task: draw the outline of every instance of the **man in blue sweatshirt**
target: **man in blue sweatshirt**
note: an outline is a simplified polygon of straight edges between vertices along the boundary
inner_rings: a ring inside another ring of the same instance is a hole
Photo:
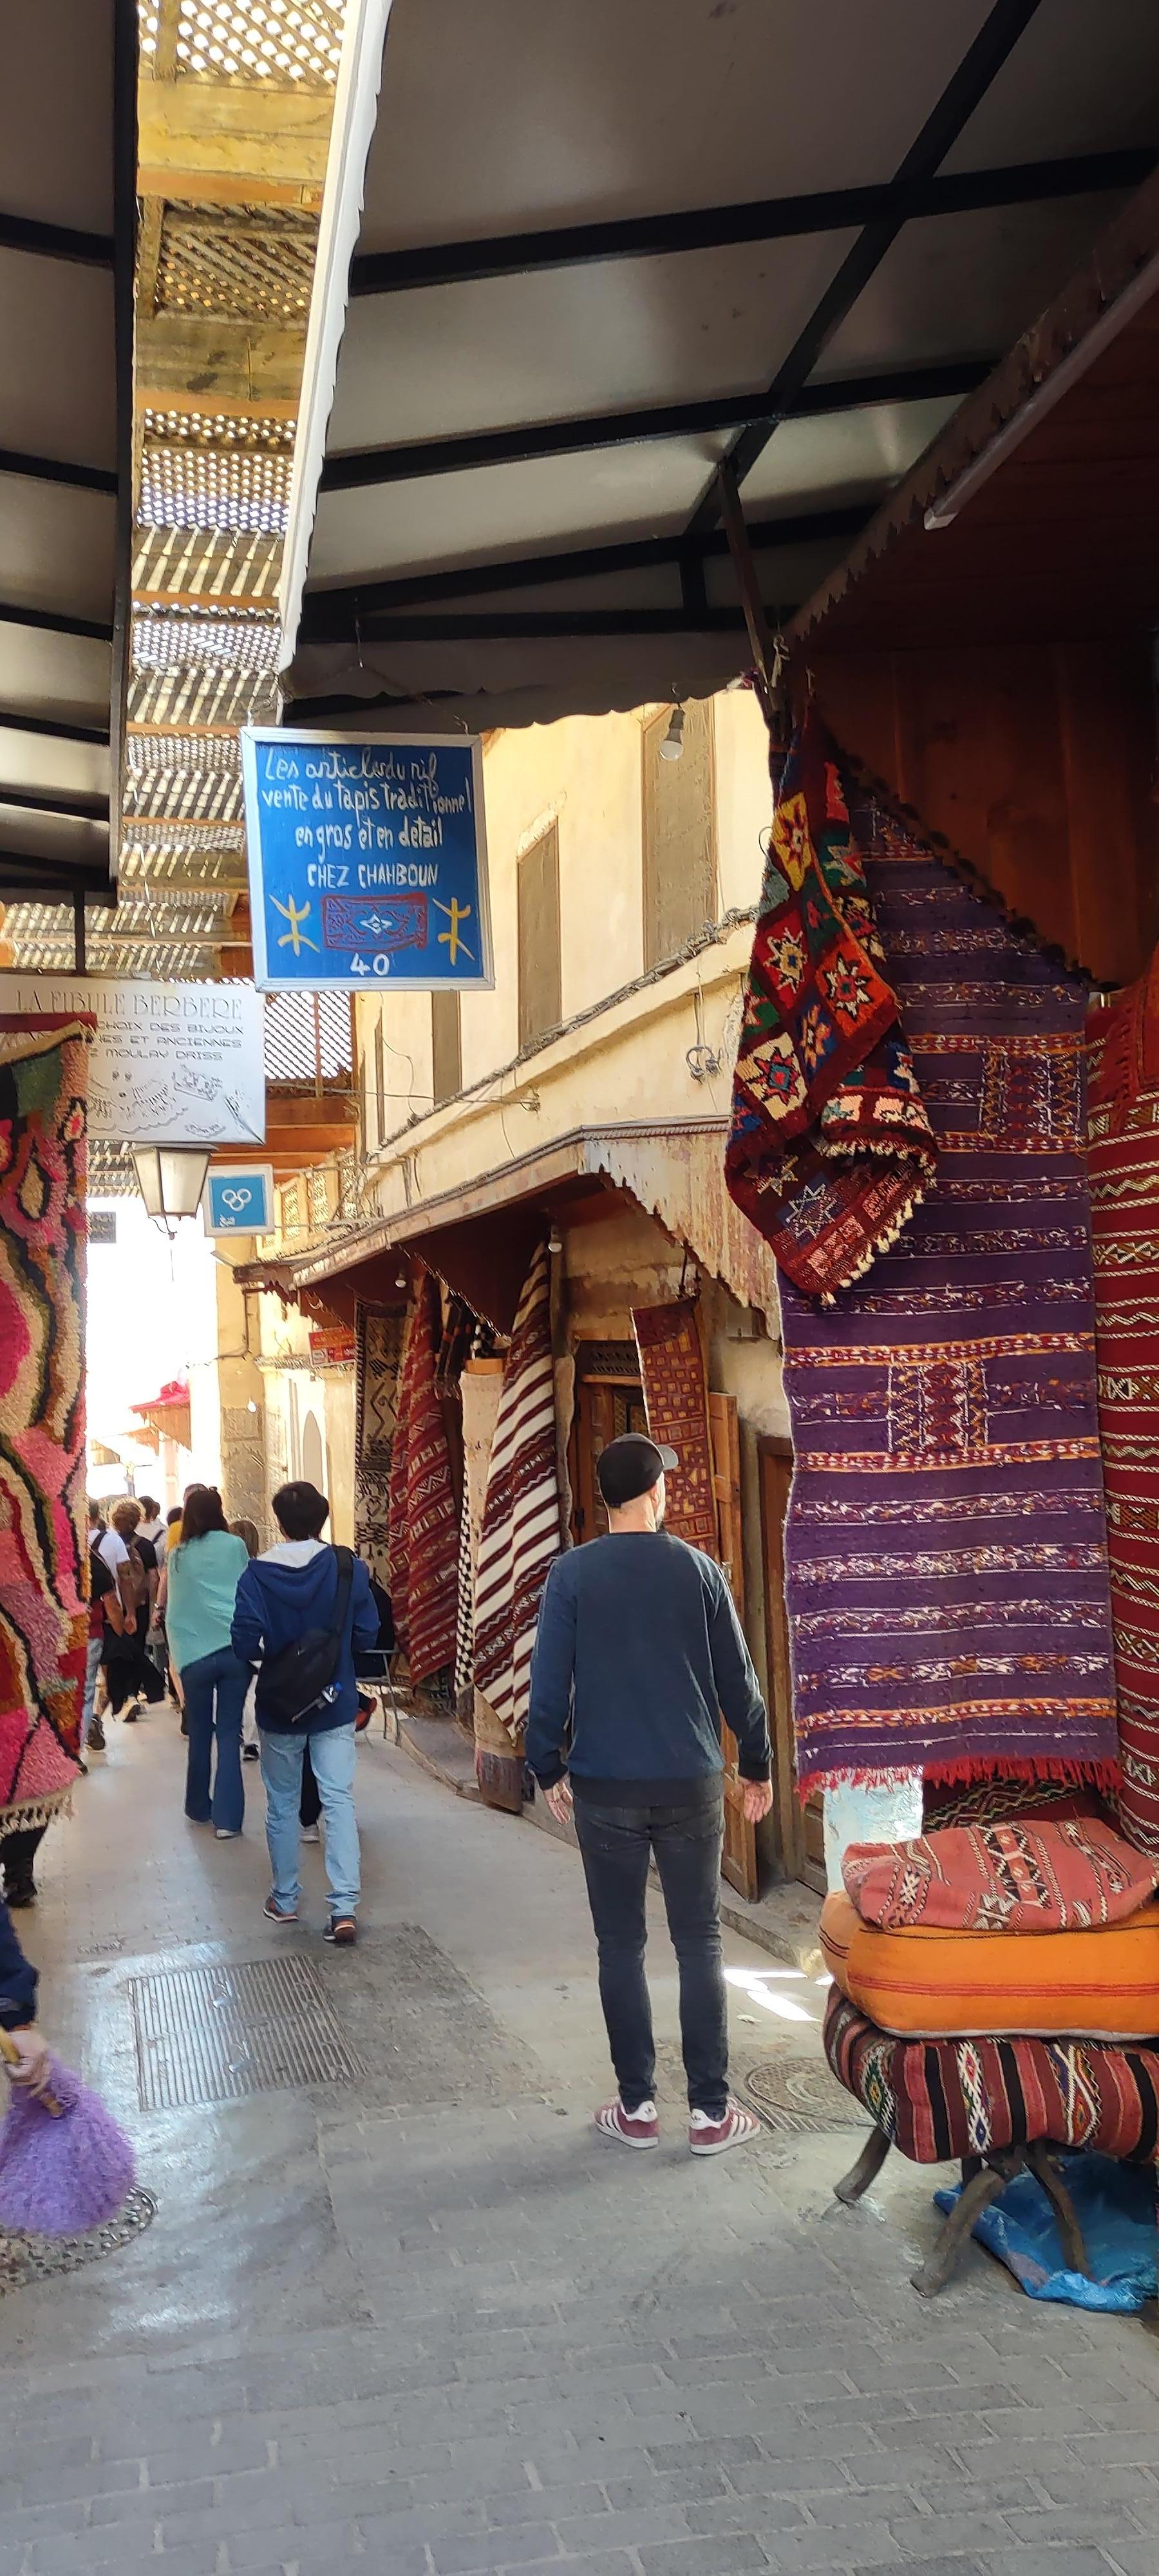
[[[620,2096],[595,2115],[600,2133],[638,2149],[658,2144],[653,2031],[645,1970],[647,1876],[654,1854],[679,1967],[682,2044],[690,2109],[689,2144],[694,2155],[717,2154],[755,2135],[759,2124],[727,2094],[727,2021],[719,1925],[719,1880],[723,1833],[722,1712],[737,1739],[744,1814],[757,1822],[771,1807],[770,1746],[765,1706],[725,1576],[715,1561],[663,1531],[666,1472],[679,1464],[674,1452],[634,1433],[612,1440],[600,1454],[596,1472],[609,1520],[609,1534],[557,1558],[545,1585],[531,1675],[526,1757],[558,1821],[573,1808],[598,1946],[600,1993]]]
[[[298,1481],[285,1484],[273,1498],[273,1511],[284,1540],[245,1567],[238,1584],[232,1624],[232,1646],[243,1662],[268,1665],[305,1640],[329,1636],[337,1643],[332,1668],[315,1702],[299,1718],[282,1712],[259,1676],[256,1708],[267,1809],[267,1837],[273,1883],[263,1911],[274,1924],[298,1921],[300,1804],[306,1742],[326,1824],[325,1861],[330,1893],[330,1920],[324,1937],[346,1947],[355,1941],[360,1884],[360,1848],[353,1798],[357,1696],[354,1653],[375,1646],[380,1625],[365,1565],[350,1553],[322,1543],[321,1534],[329,1515],[328,1500],[310,1483]]]

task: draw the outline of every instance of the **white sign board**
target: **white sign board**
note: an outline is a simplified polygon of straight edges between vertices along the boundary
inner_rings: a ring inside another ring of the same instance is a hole
[[[79,1012],[95,1016],[98,1028],[90,1052],[88,1117],[89,1135],[104,1142],[180,1145],[265,1143],[264,1003],[261,995],[245,984],[163,983],[100,975],[59,977],[0,973],[0,1013],[30,1018]]]

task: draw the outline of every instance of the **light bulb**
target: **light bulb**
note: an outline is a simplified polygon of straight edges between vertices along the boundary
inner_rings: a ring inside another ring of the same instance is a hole
[[[683,705],[678,702],[672,709],[666,733],[659,746],[660,758],[669,761],[676,761],[682,757],[685,715]]]

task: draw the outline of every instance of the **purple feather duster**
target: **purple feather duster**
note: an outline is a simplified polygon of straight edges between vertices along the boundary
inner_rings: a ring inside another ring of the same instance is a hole
[[[51,2112],[25,2089],[14,2085],[0,2135],[0,2226],[10,2232],[56,2236],[79,2234],[108,2221],[120,2211],[136,2179],[133,2147],[98,2097],[86,2088],[76,2074],[53,2057],[49,2082],[51,2099],[60,2110]]]

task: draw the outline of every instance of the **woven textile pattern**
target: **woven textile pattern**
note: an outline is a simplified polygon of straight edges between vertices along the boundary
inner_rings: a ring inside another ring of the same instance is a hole
[[[7,1832],[41,1824],[66,1799],[75,1779],[87,1636],[83,1392],[85,1252],[85,1114],[89,1023],[43,1021],[31,1028],[5,1017],[0,1020],[0,1829]]]
[[[944,1780],[998,1773],[1114,1784],[1118,1775],[1106,1542],[1096,1409],[1092,1259],[1086,1171],[1082,991],[931,853],[905,822],[848,781],[851,815],[919,1083],[938,1132],[938,1179],[903,1234],[834,1309],[820,1311],[782,1280],[786,1381],[797,1463],[785,1536],[799,1773],[805,1787],[907,1765]]]
[[[839,756],[814,706],[810,704],[785,768],[777,801],[746,989],[725,1168],[727,1188],[798,1288],[825,1300],[860,1275],[923,1197],[934,1169],[935,1147],[865,888],[861,850],[851,834]]]
[[[1089,1166],[1094,1236],[1099,1409],[1104,1466],[1122,1768],[1119,1813],[1124,1832],[1143,1851],[1159,1854],[1159,955],[1146,975],[1109,1010],[1091,1014]]]
[[[356,1459],[355,1464],[355,1542],[377,1580],[389,1589],[388,1544],[389,1477],[397,1414],[405,1318],[402,1310],[381,1308],[358,1301],[355,1312]]]
[[[395,1629],[407,1652],[412,1682],[429,1682],[454,1662],[458,1603],[459,1514],[455,1502],[446,1430],[435,1384],[435,1358],[442,1327],[435,1320],[436,1282],[423,1273],[408,1326],[390,1479],[388,1564]]]
[[[540,1598],[548,1569],[561,1544],[547,1248],[543,1243],[536,1249],[520,1298],[506,1361],[490,1460],[475,1586],[475,1679],[513,1744],[521,1746],[527,1717],[531,1659]]]
[[[865,1844],[851,1846],[844,1855],[844,1886],[863,1922],[900,1929],[916,1925],[1016,1932],[1083,1929],[1129,1918],[1152,1895],[1159,1866],[1138,1855],[1110,1825],[1092,1819],[1033,1825],[1022,1822],[944,1830],[901,1845]]]
[[[834,1989],[826,2014],[824,2044],[831,2071],[904,2155],[920,2164],[935,2164],[1041,2139],[1062,2146],[1099,2150],[1114,2157],[1154,2163],[1159,2142],[1159,2049],[1086,2040],[1025,2038],[922,2041],[888,2037]]]
[[[718,1559],[719,1546],[705,1371],[697,1303],[684,1300],[632,1312],[650,1435],[659,1445],[673,1447],[680,1465],[666,1476],[666,1527],[671,1533]]]

